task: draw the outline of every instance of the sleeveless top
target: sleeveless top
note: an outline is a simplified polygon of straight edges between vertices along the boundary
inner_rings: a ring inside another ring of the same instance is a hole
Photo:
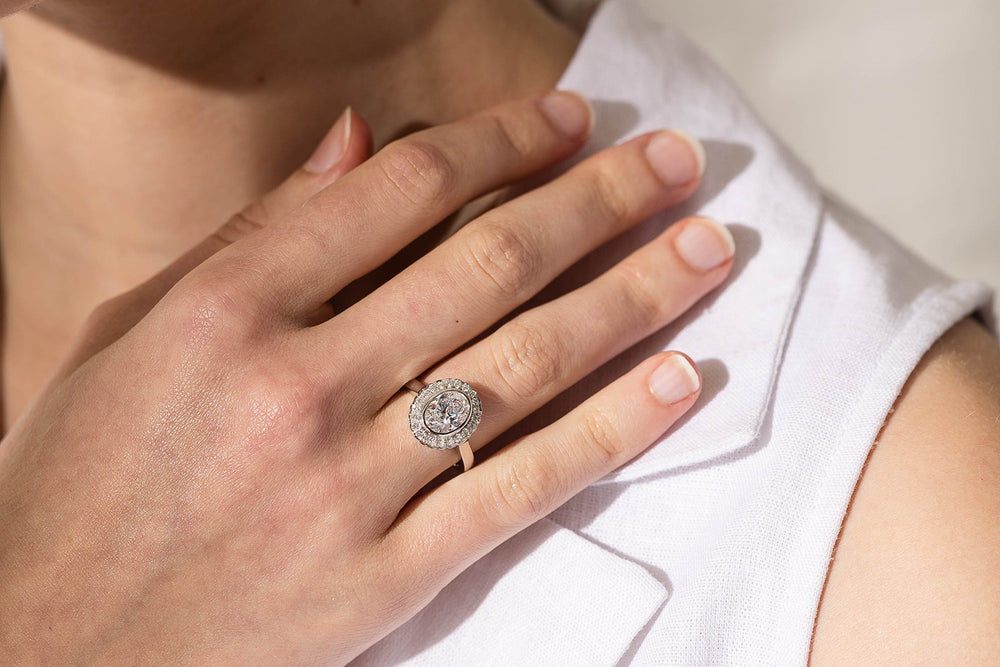
[[[736,263],[730,279],[683,318],[601,368],[514,430],[520,433],[547,424],[652,353],[665,349],[683,350],[701,365],[703,395],[689,415],[643,455],[585,490],[548,517],[503,544],[453,581],[419,614],[354,660],[356,665],[521,665],[806,664],[822,586],[845,512],[872,443],[908,376],[931,344],[960,319],[975,313],[995,331],[990,291],[982,284],[954,281],[923,262],[816,183],[809,171],[771,134],[728,79],[684,37],[646,14],[637,0],[606,0],[597,10],[559,86],[579,91],[593,101],[597,117],[594,135],[578,159],[636,135],[662,127],[686,128],[706,146],[708,170],[694,199],[657,216],[584,259],[546,293],[550,297],[592,278],[679,218],[698,212],[729,225],[737,244]]]

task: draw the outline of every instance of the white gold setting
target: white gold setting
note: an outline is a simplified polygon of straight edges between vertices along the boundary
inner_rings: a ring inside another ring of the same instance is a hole
[[[436,449],[453,449],[468,441],[480,423],[482,412],[482,404],[476,391],[469,384],[457,379],[443,379],[434,382],[421,389],[414,399],[409,412],[409,422],[411,430],[419,442],[428,447]]]

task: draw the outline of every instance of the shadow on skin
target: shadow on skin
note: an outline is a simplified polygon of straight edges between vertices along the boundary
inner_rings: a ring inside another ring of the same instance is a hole
[[[205,3],[198,0],[173,0],[169,2],[132,2],[128,0],[103,0],[89,3],[43,2],[30,9],[31,15],[105,49],[142,62],[154,68],[210,88],[233,91],[257,89],[271,80],[321,75],[330,62],[358,64],[404,50],[431,32],[446,4],[428,5],[419,12],[406,15],[410,22],[395,30],[392,44],[381,38],[387,28],[381,19],[401,14],[393,3],[375,3],[376,14],[357,2],[310,2],[309,21],[326,26],[326,31],[274,30],[301,8],[290,8],[284,3],[268,3],[250,0]],[[309,54],[279,69],[279,63],[263,57],[270,50],[293,50]],[[353,31],[364,31],[368,38],[353,40],[336,39],[346,27]],[[184,4],[192,8],[187,11],[178,11]],[[240,39],[254,33],[257,39]]]

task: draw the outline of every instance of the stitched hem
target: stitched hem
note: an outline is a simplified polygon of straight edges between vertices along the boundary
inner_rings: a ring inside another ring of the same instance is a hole
[[[954,325],[967,316],[978,313],[989,326],[993,326],[993,293],[986,285],[974,282],[959,282],[946,287],[926,291],[910,305],[903,325],[871,374],[871,381],[854,404],[853,419],[845,424],[831,451],[826,468],[828,472],[821,481],[812,500],[814,526],[827,526],[828,538],[825,542],[802,540],[790,558],[789,578],[805,583],[811,582],[811,594],[807,596],[786,596],[783,607],[776,615],[775,664],[789,662],[807,664],[820,600],[846,513],[873,445],[890,410],[916,366],[935,342]],[[861,433],[855,441],[846,441],[847,433]]]

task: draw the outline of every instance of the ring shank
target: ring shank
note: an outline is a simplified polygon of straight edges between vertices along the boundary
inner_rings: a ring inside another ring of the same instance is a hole
[[[463,473],[472,468],[475,462],[473,450],[469,441],[467,440],[458,445],[458,449],[461,457],[461,459],[454,464],[456,467],[460,462],[463,466]],[[426,385],[421,381],[417,379],[413,379],[406,383],[404,388],[417,395]]]

